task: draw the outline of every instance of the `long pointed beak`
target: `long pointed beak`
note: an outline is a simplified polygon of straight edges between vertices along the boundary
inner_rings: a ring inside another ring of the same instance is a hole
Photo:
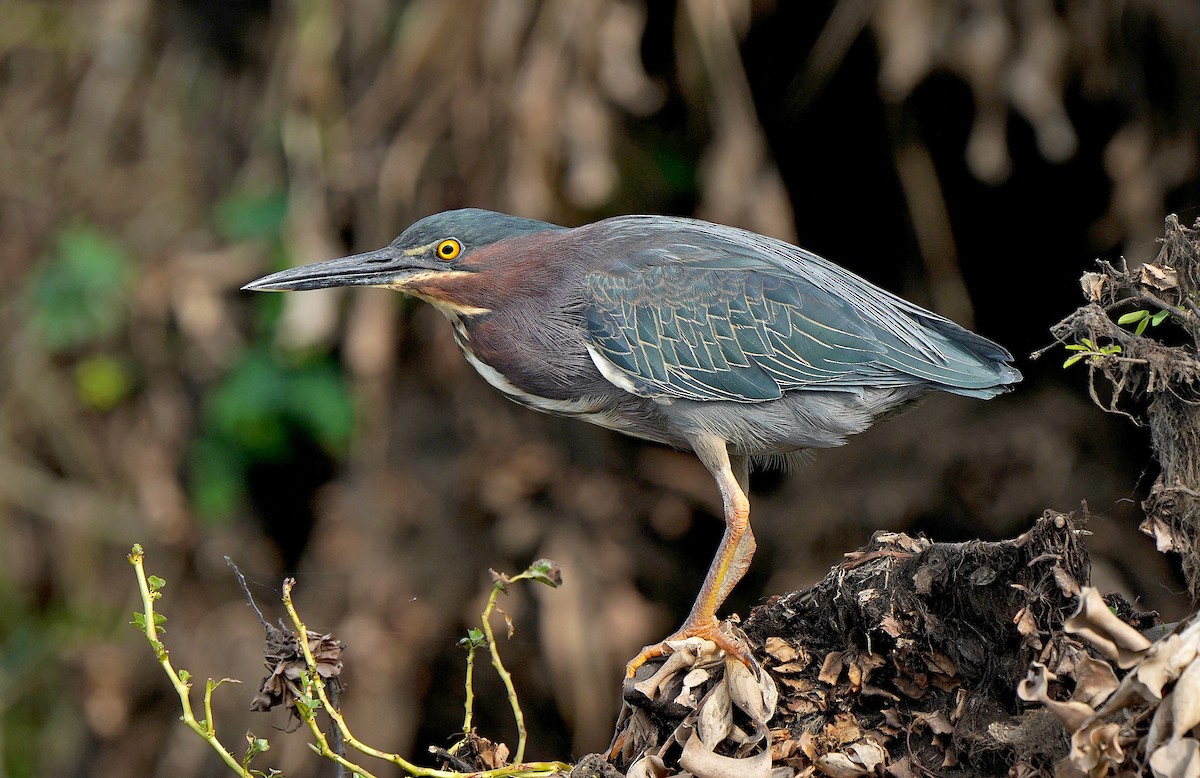
[[[260,291],[299,291],[346,286],[385,286],[393,284],[407,276],[425,269],[419,264],[420,260],[407,257],[401,250],[389,246],[373,251],[341,258],[327,260],[274,273],[246,284],[242,289]]]

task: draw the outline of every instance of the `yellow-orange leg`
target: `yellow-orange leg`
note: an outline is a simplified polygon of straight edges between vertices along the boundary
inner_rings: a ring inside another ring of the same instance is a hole
[[[697,436],[691,438],[693,449],[701,461],[715,478],[722,497],[725,526],[724,535],[691,612],[679,630],[661,642],[647,646],[627,665],[627,676],[633,677],[637,669],[648,660],[669,652],[668,641],[699,637],[714,641],[717,646],[748,664],[752,662],[746,648],[720,631],[715,613],[747,570],[757,546],[749,525],[748,476],[748,461],[743,457],[730,457],[726,442],[717,436]]]

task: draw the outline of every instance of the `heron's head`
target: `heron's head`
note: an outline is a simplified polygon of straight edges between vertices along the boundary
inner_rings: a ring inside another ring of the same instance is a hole
[[[431,215],[414,223],[386,247],[365,253],[324,261],[276,272],[245,285],[242,289],[265,291],[297,291],[346,286],[378,286],[405,291],[408,286],[431,277],[457,273],[487,274],[490,265],[486,262],[469,262],[474,252],[504,239],[563,229],[556,225],[480,209],[459,209]]]

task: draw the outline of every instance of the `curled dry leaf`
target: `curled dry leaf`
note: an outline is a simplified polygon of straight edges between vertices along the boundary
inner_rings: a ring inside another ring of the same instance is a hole
[[[625,760],[642,753],[627,772],[636,778],[663,778],[656,771],[666,763],[646,760],[646,754],[663,752],[659,746],[674,741],[684,746],[679,765],[698,778],[736,778],[754,776],[765,778],[771,773],[771,737],[767,722],[773,717],[778,703],[778,690],[772,677],[760,666],[747,667],[738,658],[728,657],[710,641],[695,638],[669,643],[673,651],[650,677],[632,685],[641,694],[628,697],[610,753],[618,752]],[[648,722],[654,709],[674,725],[669,735],[638,728],[638,721]],[[721,628],[734,630],[734,636],[745,641],[745,635],[727,621]],[[643,695],[648,699],[645,708],[635,701]],[[786,656],[795,656],[780,646],[775,646]],[[678,772],[673,766],[663,768],[671,773]]]
[[[1104,601],[1098,590],[1093,587],[1082,587],[1079,608],[1064,624],[1065,631],[1078,636],[1090,643],[1106,656],[1116,661],[1123,670],[1134,666],[1151,644],[1145,636],[1116,616]]]
[[[1040,662],[1032,662],[1027,677],[1018,686],[1018,695],[1021,699],[1032,702],[1040,702],[1055,714],[1069,731],[1075,732],[1089,719],[1095,715],[1095,710],[1084,702],[1074,701],[1060,701],[1052,699],[1048,692],[1048,683],[1056,677]]]
[[[1105,284],[1107,280],[1107,276],[1103,274],[1094,272],[1085,272],[1082,276],[1080,280],[1081,287],[1085,297],[1089,302],[1098,303],[1103,299]]]
[[[1172,634],[1154,644],[1138,666],[1124,678],[1118,688],[1098,711],[1102,716],[1141,702],[1156,702],[1162,699],[1164,686],[1178,678],[1185,668],[1197,659],[1197,645],[1200,640],[1200,620],[1195,620],[1181,632]]]
[[[666,778],[671,772],[660,757],[651,754],[641,757],[630,766],[626,774],[626,778]]]
[[[1157,516],[1145,518],[1139,525],[1139,530],[1154,539],[1157,551],[1164,553],[1184,553],[1190,551],[1191,543],[1184,533],[1165,522]]]
[[[1150,755],[1149,764],[1154,778],[1200,778],[1200,741],[1190,738],[1185,738],[1173,742],[1155,751]]]
[[[265,712],[281,704],[290,709],[294,709],[296,695],[299,690],[297,683],[307,669],[305,658],[295,634],[288,630],[267,625],[265,663],[270,673],[262,682],[251,703],[251,710]],[[340,685],[339,679],[342,668],[341,654],[346,646],[329,634],[320,634],[308,632],[308,648],[314,659],[318,674],[337,689]]]
[[[720,755],[707,748],[697,735],[693,734],[685,745],[679,761],[683,768],[699,778],[769,778],[771,771],[771,749],[765,749],[748,758],[737,758]]]
[[[708,670],[702,667],[697,667],[686,673],[682,681],[682,689],[673,702],[689,708],[697,708],[696,689],[704,685],[711,678]]]
[[[1141,284],[1162,291],[1166,291],[1178,288],[1178,275],[1176,269],[1153,264],[1147,262],[1142,264],[1139,269],[1139,279]]]
[[[651,677],[634,684],[634,688],[650,699],[654,699],[662,687],[683,669],[693,667],[700,663],[714,661],[720,651],[714,642],[698,638],[690,638],[680,641],[671,641],[668,645],[673,651]]]
[[[786,640],[780,637],[774,636],[766,638],[764,649],[766,653],[781,663],[789,663],[796,659],[800,656],[800,652]]]
[[[1172,739],[1177,740],[1192,731],[1200,722],[1200,662],[1193,660],[1182,672],[1170,696],[1172,712]]]
[[[1070,763],[1090,776],[1104,776],[1114,772],[1116,767],[1125,761],[1125,754],[1119,742],[1120,727],[1117,723],[1095,723],[1077,731],[1072,735],[1069,759]]]
[[[834,752],[823,754],[814,760],[814,764],[821,773],[832,778],[853,778],[870,774],[873,770],[867,768],[859,762],[855,761],[851,756],[841,752]]]
[[[750,668],[735,658],[730,657],[726,659],[725,679],[732,702],[763,729],[774,714],[778,700],[778,689],[772,677],[760,667]]]
[[[696,733],[707,748],[714,749],[729,735],[733,727],[732,704],[728,684],[720,683],[712,689],[701,704],[696,725]]]
[[[1082,702],[1092,707],[1100,705],[1118,688],[1119,682],[1112,668],[1108,663],[1094,659],[1085,653],[1079,652],[1076,660],[1074,674],[1077,686],[1072,694],[1072,700]]]

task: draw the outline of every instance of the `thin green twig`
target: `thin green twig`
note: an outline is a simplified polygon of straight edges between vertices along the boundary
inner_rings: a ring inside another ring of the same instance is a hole
[[[295,628],[308,670],[308,684],[335,725],[341,731],[344,741],[360,753],[394,764],[415,778],[463,778],[468,775],[472,778],[544,778],[569,771],[571,766],[560,762],[537,762],[523,763],[519,760],[505,767],[474,773],[463,773],[423,767],[410,762],[397,754],[385,752],[362,743],[352,734],[340,712],[330,703],[324,681],[317,672],[315,659],[308,646],[307,629],[299,617],[292,600],[291,591],[295,583],[294,579],[286,579],[283,586],[283,603]],[[324,734],[316,724],[312,709],[297,708],[319,743],[313,747],[319,753],[340,763],[344,759],[333,753]],[[346,761],[344,765],[368,777],[372,774]]]
[[[505,667],[501,659],[490,622],[490,617],[494,609],[497,597],[505,588],[503,581],[496,581],[482,615],[482,627],[485,635],[493,666],[503,682],[514,717],[518,733],[518,743],[514,758],[515,763],[523,762],[527,736],[523,715],[510,674]],[[522,576],[516,576],[514,581]]]
[[[211,694],[215,686],[210,679],[206,687],[205,704],[206,721],[200,722],[195,718],[190,699],[191,684],[184,680],[174,668],[170,660],[168,651],[160,639],[153,603],[160,595],[158,591],[151,589],[144,568],[144,553],[140,544],[135,544],[127,558],[135,569],[144,610],[142,627],[159,663],[168,677],[179,698],[185,724],[207,742],[218,754],[231,770],[245,778],[254,778],[248,769],[240,764],[233,755],[217,738],[211,710]]]
[[[464,720],[462,728],[463,737],[448,749],[448,753],[455,754],[458,750],[469,742],[472,728],[474,696],[473,687],[474,665],[475,654],[482,641],[482,632],[473,629],[468,632],[468,637],[460,641],[467,645],[467,653],[465,679],[464,714]]]
[[[308,744],[315,752],[363,778],[377,778],[374,774],[331,749],[328,738],[316,721],[316,712],[323,708],[345,741],[360,753],[394,764],[415,778],[547,778],[570,771],[570,765],[560,762],[523,762],[525,739],[524,722],[511,680],[501,661],[488,620],[495,609],[496,600],[507,584],[521,579],[538,580],[555,585],[547,575],[547,564],[543,560],[516,577],[498,576],[483,615],[483,626],[494,666],[504,682],[516,717],[520,738],[515,762],[502,768],[472,773],[462,773],[418,766],[393,753],[384,752],[364,744],[353,736],[340,712],[332,703],[307,640],[308,632],[295,609],[291,594],[295,581],[287,578],[283,586],[283,602],[295,628],[307,668],[300,693],[296,695],[296,711],[312,733],[315,742]],[[243,778],[255,778],[263,773],[249,769],[249,760],[269,746],[247,735],[251,745],[242,764],[238,764],[232,752],[217,740],[212,705],[213,691],[225,682],[239,683],[235,679],[207,680],[203,702],[205,719],[197,721],[191,705],[189,675],[184,671],[175,671],[160,635],[154,601],[161,597],[162,580],[145,575],[143,547],[135,544],[128,558],[135,570],[145,613],[134,616],[179,697],[183,721],[218,753],[227,766]],[[482,637],[473,636],[469,650],[465,732],[469,734],[473,704],[472,675],[475,650],[482,644]]]

